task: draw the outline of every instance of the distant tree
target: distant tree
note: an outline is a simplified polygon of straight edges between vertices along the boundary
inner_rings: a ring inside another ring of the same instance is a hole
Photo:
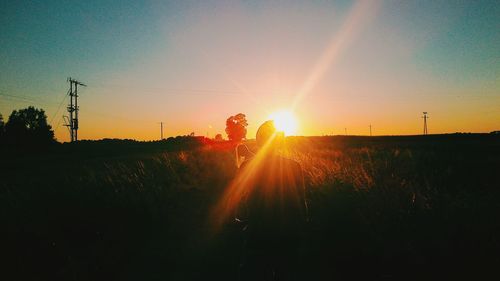
[[[214,141],[223,141],[223,139],[222,134],[216,134],[214,139],[216,140]]]
[[[247,130],[246,128],[248,124],[245,115],[241,113],[239,113],[234,116],[230,116],[226,121],[226,128],[225,130],[228,136],[228,139],[232,141],[239,142],[246,137]]]
[[[0,143],[4,142],[3,141],[4,134],[4,130],[5,126],[2,114],[0,112]]]
[[[31,106],[27,108],[19,110],[14,110],[11,114],[5,126],[5,139],[8,144],[15,145],[23,145],[44,146],[55,142],[54,133],[51,127],[47,122],[47,117],[43,109],[38,109]]]

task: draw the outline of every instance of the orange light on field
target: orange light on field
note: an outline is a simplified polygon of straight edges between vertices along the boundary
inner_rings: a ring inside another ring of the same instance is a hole
[[[244,197],[252,191],[254,180],[259,167],[272,148],[275,138],[277,138],[277,134],[275,132],[266,142],[254,156],[252,161],[250,161],[246,169],[242,172],[237,174],[236,176],[228,186],[220,199],[211,212],[211,221],[213,228],[212,230],[215,232],[219,231],[221,226],[227,221],[230,216],[235,216],[237,209]]]

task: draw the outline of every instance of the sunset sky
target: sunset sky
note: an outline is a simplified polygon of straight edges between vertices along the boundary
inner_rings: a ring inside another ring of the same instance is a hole
[[[292,109],[299,122],[297,135],[345,134],[368,135],[370,123],[375,135],[418,134],[422,133],[422,111],[429,112],[429,133],[467,132],[488,132],[500,129],[500,7],[497,1],[197,1],[11,1],[0,2],[0,112],[6,120],[12,110],[34,105],[45,110],[60,142],[70,139],[61,117],[66,111],[67,97],[59,108],[69,86],[65,79],[70,76],[88,85],[80,91],[80,139],[129,138],[141,140],[159,139],[160,121],[164,121],[164,136],[184,135],[194,132],[199,135],[223,133],[227,117],[241,112],[248,116],[248,137],[253,138],[259,125],[277,110]]]

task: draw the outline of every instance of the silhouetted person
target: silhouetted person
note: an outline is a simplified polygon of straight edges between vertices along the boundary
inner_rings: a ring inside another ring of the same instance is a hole
[[[307,206],[305,198],[305,188],[302,170],[297,162],[278,155],[278,150],[283,144],[284,138],[283,133],[277,132],[272,121],[267,121],[258,129],[256,140],[260,150],[256,155],[242,163],[238,176],[245,178],[240,184],[245,185],[241,201],[238,207],[237,217],[248,224],[245,229],[246,237],[245,253],[242,263],[242,280],[287,280],[298,278],[294,273],[300,266],[298,252],[304,227],[307,220]]]

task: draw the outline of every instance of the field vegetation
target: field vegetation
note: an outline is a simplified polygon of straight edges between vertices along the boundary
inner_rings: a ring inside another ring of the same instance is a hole
[[[220,232],[214,232],[208,218],[211,210],[236,173],[234,149],[231,143],[210,141],[203,138],[184,137],[149,143],[117,140],[94,141],[57,145],[44,151],[20,151],[3,150],[0,166],[0,205],[2,273],[9,280],[204,280],[210,278],[236,280],[244,246],[242,230],[238,224],[228,222]],[[397,137],[289,137],[282,154],[299,162],[304,170],[310,214],[310,220],[304,241],[297,241],[301,246],[301,265],[297,280],[322,280],[367,278],[373,280],[422,280],[469,276],[479,278],[494,274],[500,264],[500,223],[498,219],[500,208],[500,139],[498,135],[457,135]],[[256,150],[253,141],[247,141],[250,150]]]

